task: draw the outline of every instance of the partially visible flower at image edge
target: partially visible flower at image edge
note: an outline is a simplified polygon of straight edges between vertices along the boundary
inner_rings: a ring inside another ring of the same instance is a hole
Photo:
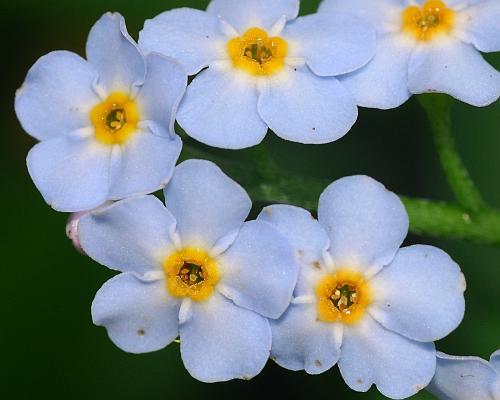
[[[243,188],[229,178],[212,162],[190,159],[176,167],[173,178],[165,190],[166,207],[155,196],[140,196],[120,201],[82,217],[78,227],[80,243],[85,253],[98,262],[121,272],[102,286],[92,303],[92,317],[95,324],[106,327],[109,337],[119,348],[132,353],[143,353],[161,349],[179,337],[181,354],[185,367],[194,378],[206,382],[224,381],[237,378],[250,379],[263,369],[269,357],[271,346],[271,332],[267,318],[278,318],[289,304],[298,273],[291,246],[283,235],[270,224],[263,221],[244,222],[251,208],[251,201]]]
[[[377,49],[374,59],[365,67],[342,77],[341,81],[354,95],[360,106],[385,109],[399,107],[413,94],[440,92],[448,94],[466,103],[476,106],[486,106],[498,100],[500,93],[500,73],[483,59],[480,52],[500,52],[500,1],[495,0],[338,0],[323,0],[318,13],[333,20],[338,13],[348,13],[363,19],[368,23],[372,23],[377,32]]]
[[[254,146],[263,140],[269,128],[283,139],[308,144],[328,143],[338,139],[347,133],[357,119],[357,105],[351,94],[336,77],[356,70],[368,63],[375,51],[375,32],[371,26],[352,16],[342,15],[327,19],[315,14],[297,18],[299,10],[299,0],[212,0],[206,11],[184,8],[167,11],[146,22],[139,36],[139,46],[146,52],[154,51],[173,57],[183,65],[190,75],[197,75],[189,86],[179,109],[178,122],[188,135],[203,143],[221,148],[238,149]]]
[[[436,353],[433,341],[443,338],[456,328],[463,318],[465,303],[464,299],[465,279],[458,266],[445,252],[432,246],[418,245],[399,248],[408,232],[408,216],[400,199],[381,184],[366,176],[354,176],[337,180],[325,189],[319,199],[318,220],[314,219],[308,211],[294,206],[274,205],[265,208],[257,219],[271,223],[291,241],[301,268],[291,305],[280,319],[271,321],[273,336],[272,358],[281,366],[291,370],[304,370],[311,374],[323,373],[338,363],[341,374],[349,387],[357,391],[367,391],[373,383],[384,396],[398,399],[408,397],[425,388],[435,373]]]
[[[496,350],[491,356],[489,362],[479,357],[467,356],[454,356],[439,352],[437,354],[437,360],[436,373],[431,383],[426,389],[442,400],[500,400],[500,350]]]
[[[187,86],[187,76],[179,64],[158,54],[143,55],[127,32],[123,17],[116,13],[107,13],[94,25],[89,34],[86,50],[88,62],[75,53],[64,51],[54,51],[40,58],[28,72],[25,82],[16,94],[15,107],[18,118],[26,132],[41,142],[33,147],[27,157],[28,170],[35,184],[48,204],[58,211],[73,212],[93,209],[108,200],[116,200],[133,195],[151,193],[163,187],[170,179],[183,144],[174,131],[175,112]]]

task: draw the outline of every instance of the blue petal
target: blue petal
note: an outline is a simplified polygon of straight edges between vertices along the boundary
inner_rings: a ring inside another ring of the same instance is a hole
[[[443,42],[438,42],[430,46],[420,46],[413,52],[409,66],[409,90],[413,93],[440,92],[448,94],[462,101],[475,106],[486,106],[496,101],[500,96],[500,73],[487,63],[473,46],[459,41],[450,39]]]
[[[194,378],[204,382],[226,381],[237,378],[244,379],[250,379],[259,373],[264,367],[270,354],[271,342],[271,333],[268,321],[261,316],[251,311],[238,307],[215,291],[212,296],[205,302],[192,302],[192,315],[186,322],[180,325],[181,354],[185,367]]]
[[[493,353],[492,354],[490,358],[490,363],[495,369],[498,375],[499,373],[500,375],[500,349],[498,350],[497,350]]]
[[[105,327],[111,340],[124,351],[132,353],[143,353],[155,351],[165,347],[178,336],[178,318],[180,306],[180,301],[168,294],[166,283],[163,279],[154,281],[144,281],[139,279],[131,273],[124,273],[116,276],[105,283],[97,293],[92,305],[92,317],[94,324]]]
[[[129,271],[141,274],[145,274],[150,271],[161,271],[162,263],[166,257],[174,248],[171,238],[175,230],[175,220],[158,199],[153,196],[142,196],[123,200],[101,210],[94,211],[81,218],[78,228],[80,242],[86,254],[98,262],[111,268],[121,271]]]
[[[408,76],[408,66],[411,53],[414,47],[406,38],[400,35],[386,35],[378,38],[377,43],[376,55],[373,60],[360,70],[354,72],[338,78],[354,96],[358,105],[365,107],[384,109],[388,109],[397,107],[404,103],[410,96],[407,80]]]
[[[292,304],[282,317],[278,320],[271,320],[270,322],[273,338],[271,357],[276,363],[285,368],[296,371],[303,370],[310,374],[319,374],[325,372],[335,365],[339,358],[342,338],[342,325],[321,322],[317,319],[316,304]]]
[[[309,66],[314,73],[321,76],[333,76],[348,73],[356,70],[367,64],[375,56],[376,35],[371,26],[360,19],[347,14],[332,13],[332,14],[323,13],[301,17],[286,26],[282,36],[293,44],[289,56],[305,58]]]
[[[486,0],[478,3],[464,10],[460,15],[464,15],[467,22],[464,28],[467,33],[466,39],[471,41],[476,48],[483,52],[493,52],[500,51],[500,2],[497,0]]]
[[[180,235],[183,246],[192,246],[210,249],[219,241],[230,235],[235,235],[248,215],[251,208],[251,200],[243,188],[227,176],[212,162],[201,160],[188,160],[179,165],[175,170],[173,178],[165,190],[165,198],[167,206],[177,220],[177,229]]]
[[[426,388],[432,393],[440,399],[449,400],[469,400],[473,399],[488,400],[497,400],[500,393],[494,393],[494,382],[496,375],[494,368],[484,360],[478,357],[473,357],[451,356],[438,351],[437,356],[436,372],[431,384]]]
[[[146,194],[154,192],[165,187],[172,175],[182,148],[182,142],[178,136],[168,137],[159,136],[149,131],[137,131],[125,144],[120,147],[120,160],[113,166],[112,183],[109,195],[110,199],[116,200],[140,194]]]
[[[239,306],[249,309],[269,318],[278,318],[283,313],[290,303],[292,295],[297,279],[299,267],[294,258],[293,249],[285,237],[269,223],[262,221],[253,221],[243,224],[234,242],[229,249],[218,257],[221,274],[221,280],[219,284],[220,291]]]
[[[260,220],[270,223],[282,233],[288,240],[293,248],[296,260],[301,266],[297,283],[294,293],[294,297],[303,296],[314,295],[316,281],[327,272],[324,262],[324,255],[330,244],[328,236],[323,228],[319,223],[308,211],[298,207],[283,205],[272,205],[263,209],[258,218]]]
[[[221,34],[220,23],[217,18],[203,11],[187,8],[179,8],[162,13],[150,20],[146,21],[144,27],[139,36],[139,46],[146,52],[157,52],[171,57],[182,64],[189,75],[194,75],[213,61],[226,58],[225,47],[226,38]]]
[[[447,335],[457,327],[463,318],[465,306],[463,294],[465,287],[465,280],[458,265],[444,252],[437,248],[430,246],[417,245],[400,249],[392,262],[373,278],[370,282],[377,294],[375,301],[370,310],[372,316],[386,328],[399,333],[413,340],[426,342],[438,340]]]
[[[54,51],[40,58],[29,71],[22,87],[16,92],[15,111],[24,129],[33,137],[42,140],[64,135],[81,128],[91,126],[90,111],[100,101],[93,89],[93,85],[97,79],[97,73],[86,61],[76,54],[65,51]]]
[[[31,149],[27,157],[28,170],[36,186],[48,204],[57,211],[70,212],[84,211],[97,207],[107,200],[109,188],[111,149],[105,146],[101,146],[92,139],[86,139],[64,136],[55,138],[39,143]]]
[[[299,0],[212,0],[207,8],[207,12],[211,14],[222,18],[229,23],[241,33],[243,33],[248,29],[254,27],[259,27],[265,30],[270,30],[273,26],[282,16],[286,16],[288,21],[297,17],[299,10]]]
[[[405,6],[405,1],[399,0],[347,0],[323,0],[320,5],[319,10],[319,14],[327,13],[331,15],[342,13],[350,14],[360,18],[371,24],[375,28],[377,32],[382,33],[393,31],[395,27],[399,28],[401,24],[401,14]]]
[[[352,326],[345,326],[340,359],[338,363],[342,377],[350,388],[357,391],[366,392],[374,383],[383,395],[390,398],[400,399],[412,396],[428,385],[434,374],[436,362],[434,344],[415,342],[385,329],[370,317],[366,315],[363,320]]]
[[[240,149],[250,147],[259,144],[267,134],[267,127],[257,112],[257,90],[253,81],[229,70],[220,70],[213,68],[209,68],[198,75],[188,87],[186,95],[180,105],[177,118],[178,122],[188,135],[207,145],[230,149]]]
[[[86,48],[87,58],[99,73],[99,84],[103,86],[108,92],[121,91],[128,93],[132,90],[134,86],[138,86],[144,82],[146,70],[145,60],[134,41],[129,35],[126,29],[124,17],[117,13],[106,13],[101,18],[92,28],[89,34]]]
[[[175,118],[178,106],[185,92],[187,84],[187,75],[179,64],[172,60],[157,54],[150,54],[146,57],[147,65],[147,72],[145,82],[141,88],[136,100],[140,106],[141,110],[141,119],[153,121],[165,130],[172,134],[175,134],[174,128]]]
[[[369,269],[373,272],[390,263],[407,234],[409,221],[406,211],[400,199],[393,193],[387,190],[382,184],[367,176],[354,176],[339,179],[326,188],[320,197],[318,209],[319,222],[323,225],[330,237],[331,244],[330,251],[334,261],[338,266],[342,266],[359,269],[365,271]]]
[[[345,135],[357,120],[357,108],[353,97],[336,78],[319,77],[314,74],[306,67],[291,68],[278,77],[261,86],[261,94],[259,98],[258,109],[262,118],[273,131],[283,139],[306,144],[320,144],[334,141]]]

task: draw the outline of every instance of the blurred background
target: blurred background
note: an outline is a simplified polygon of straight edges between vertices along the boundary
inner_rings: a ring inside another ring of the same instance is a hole
[[[167,9],[183,6],[205,8],[208,0],[185,0],[173,1],[141,0],[10,1],[0,0],[0,27],[4,53],[1,60],[0,119],[1,145],[1,254],[0,300],[3,311],[0,333],[1,391],[3,399],[53,398],[58,399],[189,399],[253,398],[265,395],[270,388],[277,389],[283,398],[298,399],[319,396],[342,399],[382,399],[374,388],[367,394],[353,392],[344,383],[336,367],[320,376],[282,370],[271,361],[259,376],[248,382],[233,382],[207,385],[196,381],[184,369],[176,343],[163,350],[143,356],[124,353],[112,344],[103,328],[92,326],[90,305],[96,291],[114,273],[74,251],[64,232],[67,215],[55,212],[46,205],[29,178],[24,158],[36,141],[22,131],[13,111],[15,89],[21,85],[30,66],[41,56],[53,50],[66,49],[83,55],[87,32],[104,11],[118,11],[125,16],[130,34],[136,39],[144,21]],[[265,140],[274,159],[283,169],[331,181],[346,175],[367,174],[381,181],[390,189],[400,194],[444,200],[453,200],[437,159],[425,116],[416,101],[410,100],[407,104],[393,111],[361,110],[357,124],[349,134],[337,142],[321,146],[307,146],[285,142],[270,134]],[[466,314],[462,325],[447,338],[437,343],[438,349],[452,354],[477,355],[486,358],[500,345],[500,249],[477,244],[440,240],[409,235],[407,244],[420,242],[437,245],[445,250],[460,264],[467,279]],[[454,106],[454,133],[462,156],[480,190],[491,206],[500,208],[500,101],[493,106],[478,109],[458,103]],[[190,140],[189,144],[212,154],[243,163],[248,162],[248,150],[236,151],[212,150]],[[304,0],[301,13],[314,12],[320,0]],[[500,70],[500,54],[485,57]],[[421,391],[414,399],[432,399],[431,395]]]

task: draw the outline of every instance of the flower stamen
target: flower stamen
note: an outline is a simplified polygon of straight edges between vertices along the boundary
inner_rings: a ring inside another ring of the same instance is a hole
[[[266,31],[259,28],[249,28],[241,37],[237,37],[230,40],[227,45],[228,52],[233,64],[237,68],[242,69],[251,74],[259,76],[267,75],[271,75],[281,70],[284,65],[284,60],[287,53],[287,42],[283,39],[279,37],[269,37]]]
[[[93,108],[90,117],[95,129],[95,136],[98,141],[105,144],[124,144],[128,139],[136,130],[139,117],[136,103],[130,99],[128,95],[118,92],[114,92],[107,99]]]
[[[446,6],[444,2],[439,0],[430,0],[421,6],[411,6],[406,8],[403,13],[403,31],[414,36],[417,40],[424,41],[429,41],[437,35],[449,33],[452,29],[454,24],[454,11]]]
[[[334,274],[325,276],[318,284],[316,288],[316,292],[318,299],[318,319],[327,322],[340,322],[350,324],[357,322],[364,314],[366,308],[371,302],[371,292],[369,286],[360,273],[350,270],[344,269],[338,271]]]
[[[173,253],[163,262],[163,268],[167,278],[167,287],[170,293],[176,297],[189,297],[196,301],[201,301],[206,299],[210,296],[219,280],[219,272],[215,261],[203,250],[196,248],[187,248]]]

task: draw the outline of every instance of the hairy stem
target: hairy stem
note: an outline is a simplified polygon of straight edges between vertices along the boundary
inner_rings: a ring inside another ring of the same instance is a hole
[[[317,208],[319,195],[331,182],[327,180],[301,176],[288,171],[280,170],[278,165],[271,160],[267,166],[264,157],[268,149],[249,149],[252,160],[251,165],[220,157],[185,143],[183,153],[183,158],[203,158],[216,162],[227,173],[245,187],[254,201],[263,204],[281,203],[290,204],[302,207],[314,212]],[[401,198],[407,210],[410,220],[410,231],[416,234],[439,238],[457,240],[466,240],[484,244],[488,244],[500,246],[500,212],[486,207],[482,207],[473,213],[459,204],[433,201],[402,196]]]
[[[485,208],[484,202],[480,194],[470,176],[456,148],[454,139],[451,130],[451,117],[450,113],[453,99],[447,95],[430,94],[418,96],[418,98],[427,115],[437,151],[439,155],[440,161],[450,186],[458,203],[466,210],[473,213]]]

